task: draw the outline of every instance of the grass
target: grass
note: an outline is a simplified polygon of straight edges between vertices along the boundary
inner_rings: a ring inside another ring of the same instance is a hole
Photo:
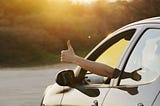
[[[4,57],[2,61],[1,59],[0,66],[0,67],[4,67],[2,68],[7,67],[27,67],[42,66],[51,65],[55,64],[60,63],[60,53],[58,54],[57,52],[57,54],[46,52],[38,52],[40,53],[35,53],[32,55],[28,56],[24,57],[26,56],[19,58],[21,57],[15,57],[15,55],[13,60],[13,57],[9,57],[9,58],[6,56],[2,56],[0,57]],[[88,51],[89,50],[84,51],[80,50],[82,51],[78,50],[80,51],[76,51],[76,54],[82,57],[85,57],[87,55]]]

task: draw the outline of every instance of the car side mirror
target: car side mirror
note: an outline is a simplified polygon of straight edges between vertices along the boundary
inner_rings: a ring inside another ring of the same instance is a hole
[[[76,84],[76,80],[73,70],[66,69],[62,71],[57,74],[56,79],[56,83],[62,86],[74,86]]]

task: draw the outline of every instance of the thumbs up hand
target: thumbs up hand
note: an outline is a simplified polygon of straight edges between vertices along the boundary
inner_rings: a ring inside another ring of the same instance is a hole
[[[68,49],[66,50],[62,50],[61,53],[61,62],[64,62],[73,63],[74,59],[75,55],[76,56],[73,48],[72,47],[71,42],[70,44],[70,39],[69,41],[68,39],[67,44]]]

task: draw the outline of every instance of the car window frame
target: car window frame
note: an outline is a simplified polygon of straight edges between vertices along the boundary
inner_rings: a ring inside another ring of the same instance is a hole
[[[127,58],[125,58],[125,60],[121,69],[121,71],[120,75],[117,80],[118,80],[116,84],[117,86],[121,86],[120,83],[122,79],[123,81],[122,76],[125,71],[125,69],[127,65],[129,59],[131,55],[137,44],[147,30],[152,29],[160,29],[160,26],[156,26],[159,24],[154,24],[149,27],[148,26],[144,27],[141,29],[141,33],[139,34],[138,35],[135,39],[134,37],[132,38],[136,41],[131,41],[131,43],[133,43],[131,47],[131,50],[127,52],[129,52],[128,56],[127,54]],[[134,85],[134,86],[145,85],[145,84],[136,84],[138,85]],[[155,81],[154,79],[153,81],[149,82],[151,83]],[[145,83],[147,84],[149,83]]]
[[[123,54],[122,52],[121,57],[117,63],[117,65],[113,68],[118,68],[118,64],[119,65],[121,60],[127,49],[130,44],[131,40],[137,31],[137,28],[135,27],[128,27],[130,28],[126,28],[124,29],[118,30],[114,32],[108,36],[103,40],[93,49],[92,50],[85,58],[86,59],[88,59],[94,61],[107,49],[113,45],[122,38],[124,37],[122,36],[120,36],[119,39],[116,37],[120,34],[126,32],[130,30],[135,30],[135,31],[132,37],[129,42],[125,48]],[[76,69],[76,71],[75,71],[77,75],[76,75],[79,81],[82,81],[85,77],[85,75],[87,71],[82,68],[78,66]],[[111,41],[114,39],[118,39],[119,40],[113,41],[115,42]],[[113,42],[111,43],[109,44],[105,42]]]

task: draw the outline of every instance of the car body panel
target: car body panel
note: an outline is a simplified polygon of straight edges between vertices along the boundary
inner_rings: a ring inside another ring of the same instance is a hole
[[[160,90],[158,94],[157,95],[157,96],[152,104],[152,106],[159,106],[160,102]]]
[[[44,93],[43,103],[41,104],[44,104],[48,106],[59,105],[61,102],[63,95],[63,86],[59,86],[59,85],[55,83],[56,84],[48,86]]]
[[[154,100],[159,92],[160,90],[160,77],[151,83],[141,85],[137,86],[137,89],[135,89],[131,92],[134,92],[131,94],[127,92],[127,87],[126,90],[123,90],[115,88],[111,88],[110,92],[109,92],[104,101],[103,106],[138,106],[138,104],[144,104],[141,106],[152,106],[152,104],[154,101]],[[129,87],[128,90],[130,89]]]
[[[75,90],[75,88],[71,88],[69,92],[64,93],[64,97],[62,101],[61,105],[66,106],[89,106],[93,105],[94,106],[94,101],[98,101],[98,105],[101,105],[106,94],[109,90],[111,88],[98,88],[94,89],[86,88],[82,86],[79,86],[79,89],[78,86]],[[68,89],[68,87],[65,88]],[[69,101],[71,102],[68,102]]]

